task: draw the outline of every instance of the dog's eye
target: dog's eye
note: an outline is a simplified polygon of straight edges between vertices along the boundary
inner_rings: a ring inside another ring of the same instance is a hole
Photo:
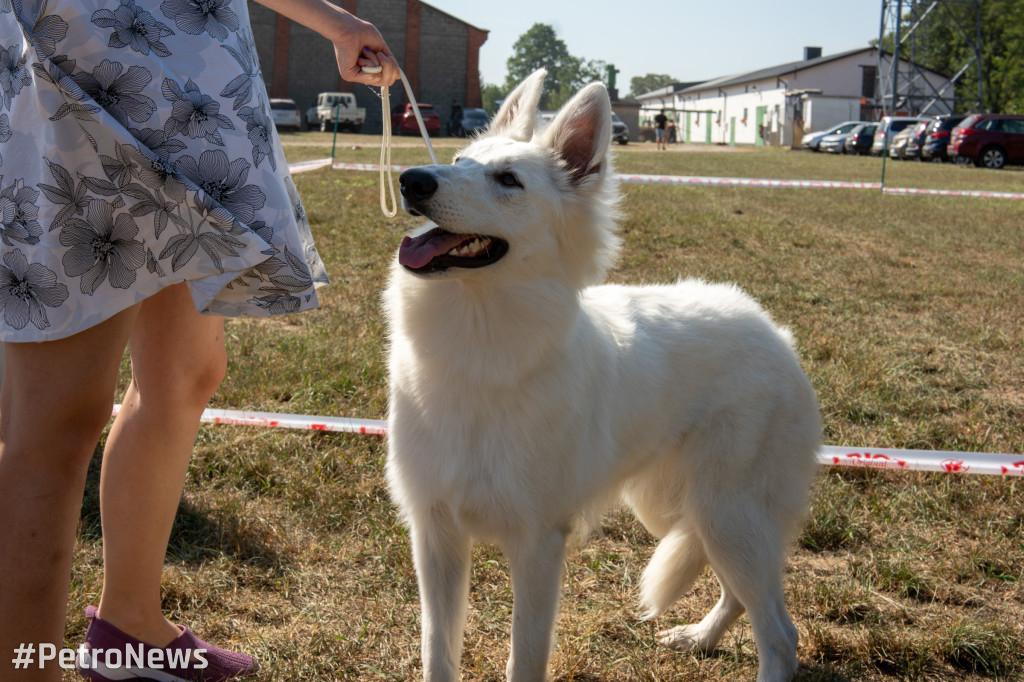
[[[505,172],[503,173],[499,173],[496,177],[497,182],[506,187],[522,187],[522,185],[514,174],[510,172]]]

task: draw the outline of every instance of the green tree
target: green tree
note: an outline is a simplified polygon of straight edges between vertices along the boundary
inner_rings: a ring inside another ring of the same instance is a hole
[[[484,84],[481,91],[482,101],[482,108],[492,117],[496,114],[499,107],[499,102],[505,98],[506,92],[501,86],[494,84]]]
[[[630,96],[635,97],[665,87],[678,81],[668,74],[656,74],[650,73],[643,76],[634,76],[630,82]]]
[[[1024,113],[1024,3],[1019,0],[987,0],[981,4],[981,18],[982,110],[1005,113]],[[903,51],[900,58],[912,58],[921,65],[938,72],[952,76],[973,58],[974,24],[974,7],[966,4],[941,3],[921,20],[914,37],[915,52],[912,57]],[[972,64],[960,79],[956,96],[968,100],[976,98],[978,85],[976,64]],[[892,51],[893,37],[887,34],[882,42],[883,49]],[[902,21],[906,31],[919,19],[908,15]]]
[[[602,80],[604,76],[605,62],[598,60],[588,61],[570,54],[564,42],[557,35],[553,27],[547,24],[536,23],[515,42],[512,54],[507,61],[507,75],[505,85],[505,93],[509,92],[523,80],[539,68],[546,68],[547,74],[539,105],[541,109],[557,109],[582,87],[592,82]]]

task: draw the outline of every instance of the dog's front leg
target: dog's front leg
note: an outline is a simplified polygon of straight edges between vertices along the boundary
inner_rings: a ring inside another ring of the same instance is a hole
[[[548,678],[547,669],[558,606],[562,565],[565,554],[566,534],[560,529],[548,529],[545,533],[525,538],[520,538],[507,542],[505,548],[510,564],[514,598],[511,654],[506,670],[507,682],[542,682]]]
[[[459,678],[459,666],[468,599],[471,536],[460,531],[448,506],[438,502],[427,516],[413,520],[411,526],[414,560],[418,578],[422,615],[422,652],[424,679],[428,682],[453,682]]]

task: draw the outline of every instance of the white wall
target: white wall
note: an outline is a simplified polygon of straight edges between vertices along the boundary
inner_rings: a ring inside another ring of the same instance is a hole
[[[860,120],[860,98],[843,98],[808,95],[803,103],[804,133],[824,130],[843,122]]]

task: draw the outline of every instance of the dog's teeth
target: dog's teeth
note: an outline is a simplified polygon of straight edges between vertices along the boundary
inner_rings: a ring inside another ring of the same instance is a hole
[[[452,248],[447,254],[451,256],[461,256],[474,255],[489,247],[491,243],[491,239],[487,238],[481,238],[477,237],[471,241],[461,246]]]

